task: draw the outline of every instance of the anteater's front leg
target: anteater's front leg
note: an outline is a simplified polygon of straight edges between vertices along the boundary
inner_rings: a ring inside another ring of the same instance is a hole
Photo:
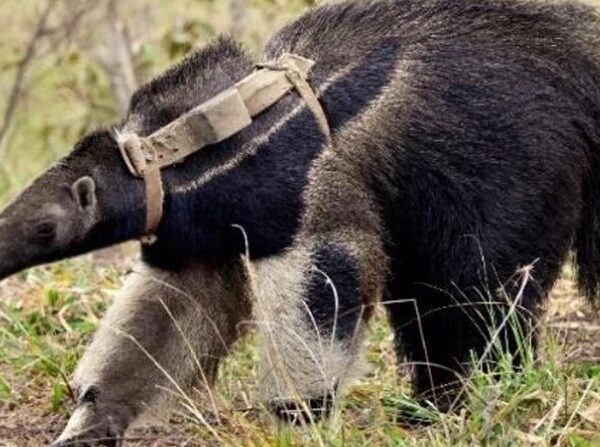
[[[301,232],[292,247],[279,256],[258,262],[256,270],[257,300],[254,313],[260,329],[262,356],[261,362],[262,376],[261,385],[266,402],[277,415],[293,422],[316,420],[327,414],[339,389],[357,374],[357,356],[366,323],[373,311],[373,305],[380,297],[386,263],[382,251],[378,221],[369,196],[356,182],[356,176],[349,180],[341,170],[332,170],[317,177],[313,183],[314,191],[308,193],[308,204]]]
[[[239,333],[242,321],[250,315],[250,305],[245,293],[246,277],[239,263],[219,267],[191,264],[176,273],[144,267],[132,274],[102,322],[95,337],[76,370],[74,382],[79,395],[79,402],[67,426],[56,445],[120,445],[120,441],[107,439],[121,437],[127,427],[144,413],[164,412],[175,400],[186,400],[182,393],[188,393],[194,388],[204,389],[210,385],[215,375],[219,362]]]

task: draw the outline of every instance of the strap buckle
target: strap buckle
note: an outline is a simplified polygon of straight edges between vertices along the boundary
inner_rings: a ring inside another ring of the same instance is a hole
[[[149,157],[144,153],[143,146],[143,139],[134,133],[127,133],[121,134],[117,133],[117,139],[120,152],[127,167],[131,174],[141,178],[148,165],[149,160],[151,163],[151,157]]]

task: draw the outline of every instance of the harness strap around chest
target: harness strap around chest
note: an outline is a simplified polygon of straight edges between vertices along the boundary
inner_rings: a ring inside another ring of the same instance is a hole
[[[120,151],[129,170],[132,174],[143,179],[145,184],[146,208],[146,221],[145,234],[142,238],[142,243],[151,244],[157,240],[155,235],[163,215],[164,191],[161,174],[161,170],[180,162],[190,155],[207,146],[221,142],[240,132],[252,123],[251,119],[275,104],[294,89],[299,93],[313,114],[329,146],[332,140],[331,133],[326,115],[316,94],[308,82],[308,76],[315,63],[308,59],[292,54],[285,54],[276,61],[258,64],[256,71],[229,89],[189,111],[147,137],[142,137],[132,133],[125,133],[118,136]]]

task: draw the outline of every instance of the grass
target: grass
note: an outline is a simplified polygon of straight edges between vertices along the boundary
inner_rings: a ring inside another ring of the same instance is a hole
[[[592,333],[591,351],[579,352],[576,359],[569,353],[575,347],[561,339],[560,332],[547,330],[542,340],[540,361],[528,352],[522,371],[514,372],[510,358],[505,356],[494,373],[477,369],[464,383],[466,398],[464,407],[455,413],[443,414],[432,408],[419,407],[411,398],[408,375],[400,373],[393,352],[392,335],[381,314],[369,330],[364,355],[370,368],[367,376],[349,389],[331,421],[295,430],[274,420],[262,405],[257,394],[257,353],[253,336],[240,343],[221,368],[214,396],[218,412],[214,412],[204,397],[196,398],[200,414],[188,411],[181,405],[165,432],[134,432],[131,436],[145,439],[131,445],[147,445],[149,439],[161,440],[157,445],[210,445],[287,446],[307,445],[350,446],[374,445],[381,446],[559,445],[583,447],[600,446],[600,365],[584,360],[600,350]],[[73,397],[66,381],[119,283],[119,276],[113,267],[100,267],[89,258],[32,270],[8,281],[0,288],[0,401],[0,439],[6,438],[7,446],[42,445],[60,429],[73,405]],[[562,279],[552,302],[556,305],[577,300],[569,274]],[[427,426],[407,428],[398,423],[398,415],[409,413],[432,422]],[[552,328],[555,321],[563,321],[562,309],[551,311],[545,326]],[[34,432],[27,432],[31,419],[36,421]],[[575,318],[585,308],[580,304],[574,314]]]

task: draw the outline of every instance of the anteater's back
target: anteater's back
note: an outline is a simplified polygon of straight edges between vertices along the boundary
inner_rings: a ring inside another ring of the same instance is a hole
[[[368,111],[339,130],[340,149],[358,163],[387,210],[386,223],[399,259],[409,255],[411,266],[406,274],[416,279],[444,283],[462,267],[446,265],[449,259],[464,264],[464,270],[477,270],[479,248],[473,247],[474,263],[464,262],[465,258],[451,253],[457,239],[467,234],[474,236],[498,265],[508,266],[499,275],[507,279],[514,271],[514,265],[526,265],[540,258],[539,270],[557,271],[563,260],[564,248],[575,237],[580,269],[580,283],[589,295],[595,295],[599,277],[600,253],[595,232],[589,229],[598,227],[600,162],[600,22],[594,8],[576,2],[411,0],[343,2],[316,9],[278,34],[267,47],[268,56],[291,50],[318,59],[316,75],[319,84],[363,60],[380,69],[376,73],[348,80],[346,94],[368,89],[379,77],[390,76],[380,94],[371,97]],[[325,93],[324,102],[334,116],[336,98]],[[552,283],[554,273],[538,277],[545,286]]]

